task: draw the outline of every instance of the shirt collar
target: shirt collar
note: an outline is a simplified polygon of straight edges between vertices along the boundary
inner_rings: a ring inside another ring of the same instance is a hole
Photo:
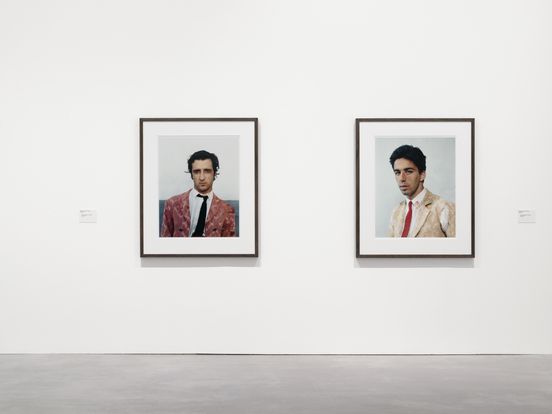
[[[192,188],[191,191],[191,196],[195,198],[196,197],[201,194],[194,188]],[[203,196],[207,195],[209,200],[212,200],[213,196],[213,191],[210,191],[212,192],[206,194],[202,194],[202,196]]]

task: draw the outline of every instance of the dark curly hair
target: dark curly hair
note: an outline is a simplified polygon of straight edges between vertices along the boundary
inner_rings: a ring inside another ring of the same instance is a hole
[[[390,163],[393,169],[395,160],[402,158],[412,161],[416,166],[420,172],[426,171],[426,158],[422,151],[417,147],[410,145],[402,145],[394,150],[390,157]]]
[[[219,165],[219,161],[217,156],[213,153],[203,150],[201,150],[196,152],[191,155],[187,162],[188,166],[188,171],[192,177],[193,176],[192,169],[192,165],[194,161],[199,160],[204,160],[211,159],[215,177],[218,175]]]

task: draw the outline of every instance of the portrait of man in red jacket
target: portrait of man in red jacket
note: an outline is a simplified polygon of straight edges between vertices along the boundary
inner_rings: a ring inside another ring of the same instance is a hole
[[[193,181],[193,188],[181,194],[173,196],[165,201],[163,212],[160,237],[236,237],[235,211],[233,207],[215,195],[213,185],[219,173],[220,164],[216,154],[203,150],[192,153],[187,162],[189,172]]]

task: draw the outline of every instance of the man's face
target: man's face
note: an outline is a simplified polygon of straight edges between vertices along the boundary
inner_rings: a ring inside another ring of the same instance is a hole
[[[418,195],[423,189],[423,183],[426,175],[425,171],[420,173],[415,164],[409,160],[404,158],[400,158],[394,161],[393,169],[395,174],[395,178],[401,192],[405,196],[409,199],[412,199]]]
[[[192,178],[194,183],[194,187],[199,193],[206,194],[211,192],[215,175],[214,176],[214,172],[212,162],[209,158],[205,160],[195,160],[192,164]]]

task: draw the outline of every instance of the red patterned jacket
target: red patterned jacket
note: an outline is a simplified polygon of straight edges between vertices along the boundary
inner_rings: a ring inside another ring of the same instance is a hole
[[[161,237],[189,237],[190,227],[190,216],[189,197],[190,189],[186,192],[172,197],[165,202],[161,232]],[[206,220],[204,232],[205,237],[235,237],[235,217],[233,208],[215,195],[213,195],[213,199],[210,206]]]

